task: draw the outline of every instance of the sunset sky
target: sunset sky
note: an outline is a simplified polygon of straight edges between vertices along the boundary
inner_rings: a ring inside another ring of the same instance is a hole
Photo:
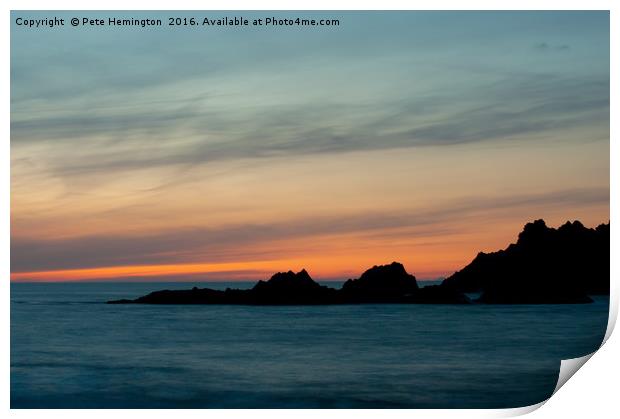
[[[34,30],[15,25],[15,17],[43,18],[50,13],[12,12],[11,48],[11,280],[209,280],[264,279],[276,271],[306,268],[316,280],[355,277],[372,265],[399,261],[421,280],[448,275],[467,264],[480,251],[494,251],[513,243],[525,223],[542,217],[552,227],[577,218],[590,227],[609,221],[609,14],[605,12],[293,12],[287,16],[340,18],[339,27],[218,28],[165,26],[160,28],[60,27]],[[274,16],[278,13],[175,12],[81,12],[77,16],[155,18],[170,16]],[[77,13],[53,13],[68,20]]]

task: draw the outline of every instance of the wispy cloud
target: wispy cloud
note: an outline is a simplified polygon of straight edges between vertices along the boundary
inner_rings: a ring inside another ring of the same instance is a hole
[[[444,146],[485,141],[526,140],[532,132],[540,135],[553,130],[566,130],[572,127],[597,126],[604,131],[609,115],[609,79],[579,78],[567,79],[555,76],[536,75],[487,83],[450,94],[439,89],[434,96],[392,98],[373,104],[348,103],[344,98],[333,103],[250,106],[238,109],[225,105],[219,106],[217,97],[201,96],[189,98],[186,103],[175,102],[166,106],[97,111],[77,111],[64,115],[33,115],[12,121],[12,139],[14,149],[25,142],[43,141],[49,145],[41,149],[54,175],[69,176],[179,165],[194,165],[224,160],[324,153],[343,153],[355,151],[425,146]],[[71,144],[86,144],[86,147],[71,148]]]
[[[546,42],[542,42],[535,45],[535,48],[542,51],[568,51],[570,50],[570,46],[566,44],[552,45],[551,45]]]

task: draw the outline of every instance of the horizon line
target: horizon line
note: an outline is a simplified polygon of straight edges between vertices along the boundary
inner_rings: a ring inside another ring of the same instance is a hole
[[[209,263],[194,263],[114,266],[22,272],[10,272],[10,283],[62,283],[85,282],[162,283],[235,282],[248,282],[264,280],[269,278],[278,272],[313,270],[307,269],[308,261],[301,259],[294,260],[266,260],[239,262]],[[603,222],[594,227],[587,227],[577,219],[567,221],[557,227],[550,227],[542,217],[525,223],[522,232],[527,225],[542,222],[548,229],[559,230],[564,226],[576,223],[589,230],[594,230],[603,225],[610,225],[610,219],[607,223]],[[325,277],[318,279],[314,277],[314,281],[337,282],[357,277],[358,273],[353,273],[350,269],[348,273],[342,273],[343,277]],[[450,276],[449,271],[456,272],[460,269],[437,270],[438,276],[420,278],[416,277],[417,281],[431,281],[442,280]],[[193,280],[184,278],[211,274],[231,274],[229,279],[203,279]],[[186,277],[178,280],[165,278],[175,276]],[[384,262],[378,264],[374,263],[373,267],[391,262]],[[256,278],[244,278],[243,275],[253,276]],[[283,270],[281,266],[291,267]],[[408,272],[414,276],[415,272]]]

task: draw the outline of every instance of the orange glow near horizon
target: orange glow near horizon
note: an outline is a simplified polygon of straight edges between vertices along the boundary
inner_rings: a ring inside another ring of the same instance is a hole
[[[146,279],[167,277],[174,280],[190,277],[194,280],[249,280],[268,279],[272,274],[282,271],[306,269],[314,279],[345,279],[358,277],[361,273],[374,265],[390,263],[394,261],[403,263],[408,272],[419,278],[435,278],[454,271],[476,255],[472,247],[458,243],[454,244],[434,243],[426,237],[416,242],[415,235],[408,237],[404,237],[376,238],[371,243],[370,238],[357,235],[316,236],[311,239],[289,239],[283,242],[276,242],[259,246],[255,249],[264,253],[267,257],[251,259],[205,263],[194,261],[179,261],[157,264],[133,264],[129,265],[12,272],[11,281],[33,281],[50,282],[127,279],[135,278]],[[477,236],[469,239],[473,242],[489,240]],[[238,250],[242,254],[249,254],[251,249],[246,250],[242,248]]]
[[[91,268],[69,269],[11,273],[11,281],[18,282],[59,282],[124,279],[158,277],[168,277],[172,279],[186,278],[192,276],[196,280],[238,280],[252,280],[267,279],[276,272],[292,270],[297,271],[304,269],[308,270],[311,276],[316,279],[344,279],[357,277],[365,270],[376,264],[392,263],[391,259],[379,260],[374,263],[369,263],[363,260],[350,261],[352,269],[342,270],[342,261],[336,257],[329,259],[323,258],[320,264],[310,259],[267,260],[224,263],[188,263],[144,265],[114,266]],[[443,272],[426,270],[425,278],[432,278],[440,276]],[[412,264],[402,260],[395,260],[402,263],[409,272],[416,275],[415,271],[411,269]],[[197,274],[205,277],[195,278]],[[316,265],[321,268],[313,269]]]
[[[44,271],[12,273],[11,280],[15,281],[26,280],[41,281],[43,282],[87,280],[98,279],[110,279],[122,277],[169,276],[178,275],[199,274],[213,272],[245,270],[248,269],[262,269],[273,264],[273,262],[262,262],[233,263],[205,264],[150,265],[128,266],[119,266],[95,268]]]
[[[62,282],[112,279],[121,278],[129,278],[160,277],[164,276],[177,277],[198,274],[209,274],[215,272],[223,279],[230,280],[249,280],[268,279],[274,272],[285,270],[274,268],[279,265],[276,261],[262,261],[258,262],[211,264],[148,265],[94,268],[12,273],[11,280],[15,282]],[[250,270],[256,272],[255,274],[238,276],[234,272],[241,271]],[[291,269],[297,271],[305,268]],[[258,272],[263,274],[257,276]]]

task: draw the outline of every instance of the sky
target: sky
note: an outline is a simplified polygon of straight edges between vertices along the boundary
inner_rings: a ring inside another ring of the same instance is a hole
[[[307,269],[316,280],[356,278],[370,266],[398,261],[419,279],[442,278],[467,265],[479,251],[496,251],[515,241],[524,224],[542,217],[551,227],[576,219],[591,227],[609,220],[609,12],[251,12],[13,12],[11,32],[11,280],[16,281],[129,280],[263,280],[278,271]],[[169,15],[217,18],[225,16],[338,18],[340,25],[327,27],[169,27],[166,19]],[[42,17],[161,18],[165,27],[64,27],[29,29],[15,24],[16,17]]]

